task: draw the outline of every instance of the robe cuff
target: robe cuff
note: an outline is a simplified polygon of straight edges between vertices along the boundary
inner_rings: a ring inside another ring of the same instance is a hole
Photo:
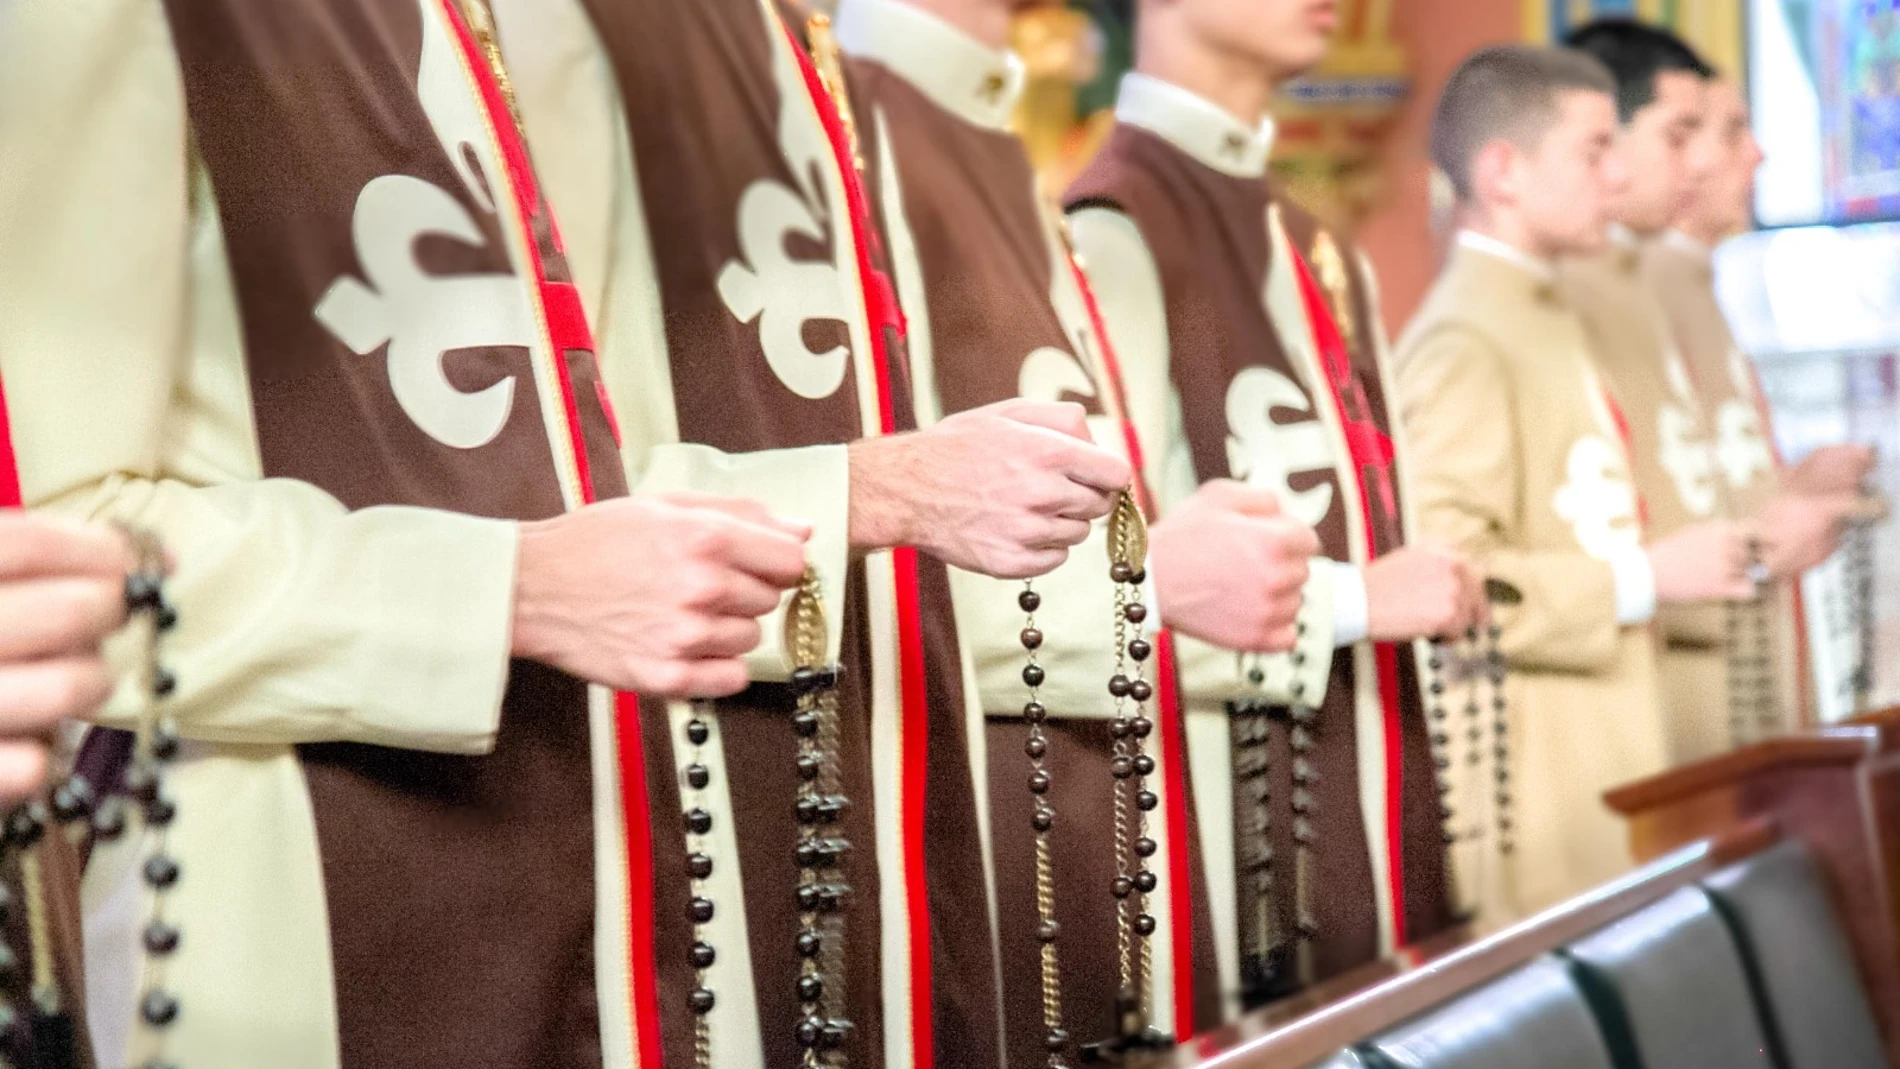
[[[1357,564],[1332,560],[1333,584],[1333,643],[1336,648],[1351,646],[1365,639],[1369,635],[1370,617],[1369,598],[1363,571]]]
[[[846,445],[827,445],[732,454],[688,442],[655,447],[637,490],[641,495],[685,491],[740,497],[756,501],[780,518],[803,520],[812,526],[806,558],[817,574],[828,629],[826,663],[835,665],[840,657],[851,557],[849,541],[849,464]],[[791,671],[784,652],[786,609],[792,593],[785,593],[777,610],[761,618],[762,640],[745,658],[752,680],[760,682],[785,682]]]
[[[1617,553],[1608,560],[1613,574],[1617,622],[1621,626],[1635,626],[1649,623],[1656,614],[1658,597],[1653,567],[1645,551],[1639,547]]]

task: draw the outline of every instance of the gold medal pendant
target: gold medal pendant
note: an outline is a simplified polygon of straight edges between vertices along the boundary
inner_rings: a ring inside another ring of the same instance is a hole
[[[1148,553],[1148,538],[1146,521],[1130,493],[1125,490],[1120,493],[1108,521],[1107,551],[1112,569],[1126,566],[1131,574],[1142,569]],[[1127,581],[1118,576],[1116,582]]]

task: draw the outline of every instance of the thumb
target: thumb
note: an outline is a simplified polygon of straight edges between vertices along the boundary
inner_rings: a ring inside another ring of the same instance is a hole
[[[1258,518],[1274,518],[1282,515],[1284,510],[1278,496],[1272,491],[1256,488],[1231,479],[1219,479],[1203,484],[1198,493],[1206,502],[1242,515]]]
[[[1019,400],[1000,402],[994,407],[997,415],[1010,420],[1043,428],[1086,441],[1094,441],[1087,427],[1087,411],[1082,405],[1072,402]]]

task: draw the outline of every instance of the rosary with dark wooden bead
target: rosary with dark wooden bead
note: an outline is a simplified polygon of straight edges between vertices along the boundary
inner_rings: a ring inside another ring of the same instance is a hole
[[[711,712],[705,703],[695,702],[684,728],[685,750],[688,762],[682,776],[682,784],[690,893],[688,918],[693,927],[693,940],[688,956],[694,972],[694,985],[687,998],[693,1016],[695,1069],[712,1069],[712,1054],[709,1016],[717,1000],[708,983],[708,972],[718,957],[705,929],[715,916],[715,904],[706,891],[714,869],[710,837],[715,819],[704,804],[704,791],[711,786],[711,772],[704,759],[704,748],[711,736]]]
[[[1855,713],[1867,711],[1874,688],[1877,615],[1875,597],[1875,551],[1876,525],[1871,517],[1857,519],[1850,525],[1846,539],[1846,583],[1850,590],[1856,627],[1856,656],[1851,678],[1852,708]]]
[[[1761,540],[1750,536],[1745,542],[1747,576],[1754,586],[1755,596],[1749,600],[1724,602],[1727,635],[1726,664],[1730,745],[1736,747],[1780,733],[1779,701],[1776,693],[1769,603],[1763,595],[1770,577],[1762,558]]]
[[[154,895],[152,913],[141,939],[148,958],[138,1012],[152,1049],[146,1069],[173,1069],[163,1057],[164,1037],[179,1015],[179,1000],[163,986],[165,963],[180,945],[180,930],[166,919],[165,896],[177,883],[181,868],[166,851],[167,830],[177,817],[177,802],[165,788],[163,769],[179,752],[177,735],[162,710],[164,701],[176,688],[176,678],[160,664],[160,639],[177,625],[177,613],[164,597],[165,554],[155,538],[143,531],[121,527],[136,560],[123,585],[129,629],[143,636],[138,692],[145,698],[133,736],[131,763],[123,769],[123,794],[113,792],[100,799],[86,777],[70,770],[59,777],[45,799],[30,800],[8,811],[0,837],[0,852],[16,860],[27,937],[28,1007],[0,1004],[0,1031],[9,1049],[25,1048],[34,1069],[58,1069],[79,1064],[80,1035],[57,979],[52,940],[49,894],[42,856],[49,835],[68,835],[66,829],[87,821],[91,836],[104,842],[123,838],[129,827],[128,807],[135,805],[152,847],[142,867],[142,878]],[[23,958],[14,948],[0,943],[0,984],[13,985]],[[0,883],[0,922],[15,905],[11,892]],[[56,746],[56,764],[70,766],[69,749]],[[12,1060],[0,1054],[0,1069],[11,1069]]]
[[[1027,582],[1018,597],[1018,605],[1026,617],[1019,639],[1027,655],[1021,678],[1028,689],[1023,715],[1027,730],[1025,753],[1029,760],[1028,788],[1032,796],[1031,825],[1034,834],[1035,896],[1037,913],[1041,1006],[1047,1069],[1062,1069],[1069,1036],[1063,1024],[1058,948],[1060,926],[1055,916],[1053,864],[1051,840],[1056,814],[1046,798],[1052,784],[1045,762],[1049,744],[1044,728],[1048,714],[1038,691],[1046,676],[1036,657],[1044,639],[1033,614],[1041,607],[1041,595]]]
[[[1159,845],[1150,833],[1149,817],[1159,806],[1159,795],[1147,784],[1157,765],[1147,746],[1155,727],[1145,708],[1155,691],[1144,673],[1153,647],[1142,635],[1148,611],[1140,596],[1147,551],[1146,522],[1132,496],[1124,491],[1108,520],[1109,577],[1115,585],[1116,666],[1106,688],[1116,707],[1110,731],[1115,741],[1110,771],[1114,779],[1113,814],[1117,871],[1108,889],[1116,901],[1119,987],[1116,1002],[1117,1038],[1084,1048],[1084,1061],[1114,1061],[1133,1051],[1158,1049],[1172,1044],[1171,1038],[1152,1027],[1152,937],[1158,925],[1150,910],[1149,897],[1159,885],[1151,866]]]
[[[851,803],[842,792],[836,668],[827,663],[828,627],[816,572],[808,568],[788,607],[786,637],[788,658],[792,665],[791,686],[797,702],[792,724],[799,741],[795,767],[801,785],[793,807],[800,830],[793,854],[800,873],[795,893],[800,925],[794,943],[801,965],[794,987],[802,1010],[794,1031],[805,1067],[836,1066],[854,1025],[835,1011],[844,1004],[845,909],[852,889],[842,878],[852,844],[835,827]]]
[[[1305,682],[1297,677],[1309,655],[1297,647],[1289,656],[1296,677],[1290,685],[1291,705],[1281,706],[1256,697],[1228,704],[1235,784],[1245,818],[1238,821],[1237,859],[1243,908],[1239,920],[1242,947],[1240,971],[1242,1006],[1253,1009],[1291,994],[1311,980],[1312,945],[1320,930],[1309,901],[1316,844],[1319,774],[1311,755],[1316,745],[1317,711],[1307,699]],[[1292,924],[1283,923],[1276,869],[1278,860],[1272,841],[1274,784],[1271,756],[1275,725],[1282,725],[1288,741],[1287,802],[1293,843]],[[1244,657],[1246,681],[1257,691],[1265,685],[1266,674],[1257,654]],[[1298,637],[1305,638],[1306,623],[1296,624]]]
[[[1486,835],[1482,818],[1461,832],[1456,827],[1457,814],[1450,803],[1458,761],[1455,754],[1460,728],[1452,723],[1446,701],[1451,679],[1463,679],[1466,688],[1463,710],[1463,767],[1475,770],[1486,764],[1485,744],[1488,726],[1491,773],[1491,821],[1498,855],[1509,858],[1515,851],[1515,828],[1512,812],[1508,702],[1505,691],[1506,664],[1501,647],[1501,629],[1494,623],[1468,634],[1461,649],[1453,642],[1433,641],[1427,658],[1424,679],[1429,736],[1435,769],[1445,843],[1450,847],[1466,840],[1481,841]],[[1510,598],[1501,599],[1493,592],[1493,604],[1510,603]],[[1488,699],[1490,716],[1487,725],[1483,706]]]

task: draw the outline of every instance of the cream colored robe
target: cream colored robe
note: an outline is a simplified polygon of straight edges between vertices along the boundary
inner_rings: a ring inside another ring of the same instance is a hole
[[[1668,751],[1657,686],[1654,633],[1648,626],[1619,626],[1611,558],[1642,543],[1627,460],[1581,322],[1529,268],[1460,245],[1398,346],[1397,371],[1421,535],[1450,542],[1520,594],[1521,601],[1495,610],[1510,671],[1511,781],[1517,838],[1515,854],[1477,887],[1486,920],[1503,920],[1542,908],[1618,875],[1632,864],[1624,829],[1600,799],[1605,789],[1664,768]],[[1487,810],[1492,799],[1452,797],[1459,813]]]
[[[1674,343],[1682,354],[1702,398],[1713,439],[1714,474],[1723,487],[1732,515],[1742,518],[1754,515],[1782,490],[1782,468],[1774,442],[1771,414],[1750,360],[1737,343],[1716,297],[1710,251],[1681,234],[1670,232],[1644,242],[1641,255],[1640,275],[1663,309]],[[1816,714],[1801,609],[1800,583],[1785,580],[1765,596],[1772,633],[1774,692],[1782,727],[1789,728],[1813,722]]]
[[[1565,261],[1560,270],[1560,295],[1579,315],[1629,428],[1636,489],[1645,504],[1650,537],[1663,537],[1692,524],[1730,515],[1727,487],[1716,468],[1711,409],[1696,388],[1700,383],[1683,359],[1658,298],[1640,272],[1640,248],[1633,237],[1618,236],[1601,255]],[[1725,750],[1739,740],[1731,738],[1730,627],[1742,624],[1744,609],[1713,602],[1659,607],[1655,622],[1659,640],[1659,680],[1669,727],[1671,762],[1682,763]]]

